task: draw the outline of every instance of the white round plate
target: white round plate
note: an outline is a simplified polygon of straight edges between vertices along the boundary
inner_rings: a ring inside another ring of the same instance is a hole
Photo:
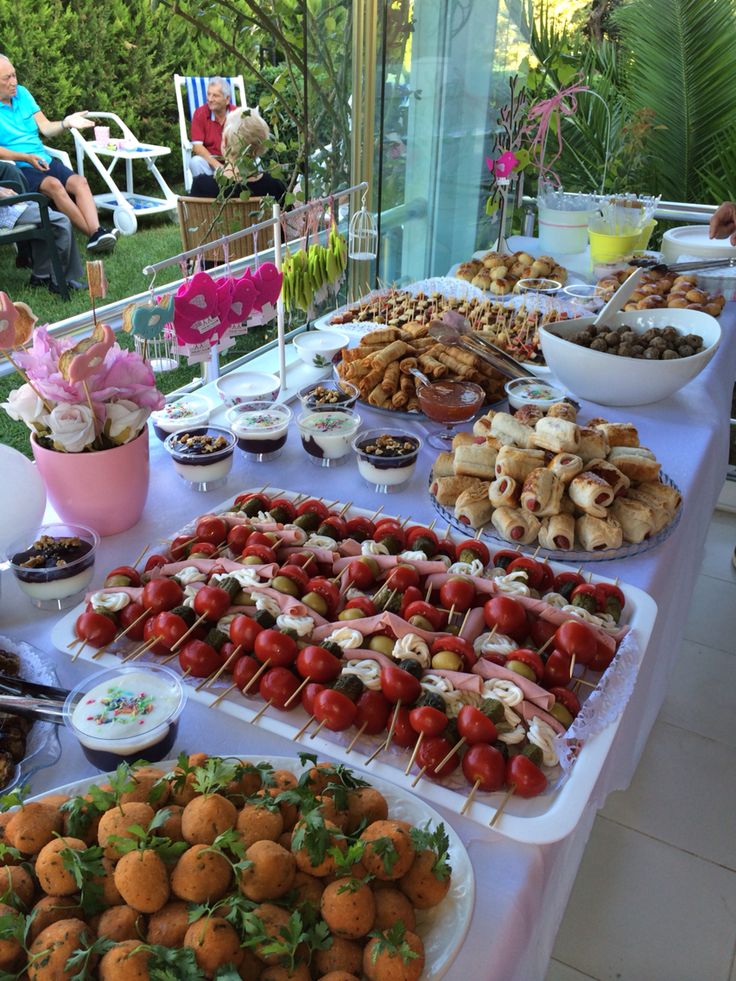
[[[420,981],[437,981],[444,976],[462,945],[469,927],[473,912],[475,893],[474,873],[469,856],[459,836],[435,809],[411,793],[385,780],[370,775],[369,782],[388,800],[390,817],[422,827],[429,821],[435,824],[443,823],[449,839],[449,858],[452,869],[451,887],[445,900],[437,906],[425,911],[417,910],[417,932],[424,942],[426,967]],[[72,796],[84,794],[91,785],[105,781],[107,774],[95,776],[63,785],[40,795],[61,794]],[[268,756],[267,760],[277,769],[286,767],[299,776],[310,764],[302,765],[296,757]],[[232,753],[235,758],[256,763],[265,758]],[[155,764],[162,769],[174,769],[178,761],[174,759]]]

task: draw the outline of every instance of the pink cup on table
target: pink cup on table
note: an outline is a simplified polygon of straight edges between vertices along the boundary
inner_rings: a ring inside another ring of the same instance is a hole
[[[94,126],[94,133],[95,141],[99,144],[107,144],[110,139],[110,128],[107,126]]]

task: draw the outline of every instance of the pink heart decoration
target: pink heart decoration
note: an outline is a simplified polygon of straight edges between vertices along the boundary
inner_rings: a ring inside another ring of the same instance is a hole
[[[174,299],[174,329],[180,346],[184,347],[190,344],[201,345],[204,341],[215,342],[224,329],[218,311],[219,296],[218,287],[208,274],[202,272],[194,275],[190,282],[180,287]]]
[[[8,295],[4,292],[0,291],[0,350],[4,350],[11,349],[16,346],[15,338],[16,334],[15,329],[18,313]]]
[[[274,264],[267,262],[260,266],[256,273],[255,279],[260,297],[263,301],[262,305],[266,303],[275,304],[281,292],[283,277]]]
[[[68,373],[69,382],[76,383],[84,381],[97,371],[103,363],[106,355],[115,342],[115,336],[113,330],[107,325],[101,325],[102,339],[94,344],[86,351],[74,357],[69,364]]]

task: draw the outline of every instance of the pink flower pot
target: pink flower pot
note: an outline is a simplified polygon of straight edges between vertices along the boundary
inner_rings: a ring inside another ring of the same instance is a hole
[[[111,449],[97,452],[68,453],[45,449],[38,445],[33,434],[31,440],[33,454],[46,487],[49,500],[62,520],[90,527],[101,536],[110,536],[129,529],[139,521],[145,505],[149,483],[149,457],[148,426],[134,441]]]

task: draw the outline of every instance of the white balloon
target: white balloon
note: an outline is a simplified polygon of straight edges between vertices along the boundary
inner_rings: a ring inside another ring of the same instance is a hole
[[[5,552],[10,543],[26,535],[32,536],[42,521],[46,505],[46,492],[44,484],[35,465],[19,451],[0,443],[0,561],[4,558]]]

